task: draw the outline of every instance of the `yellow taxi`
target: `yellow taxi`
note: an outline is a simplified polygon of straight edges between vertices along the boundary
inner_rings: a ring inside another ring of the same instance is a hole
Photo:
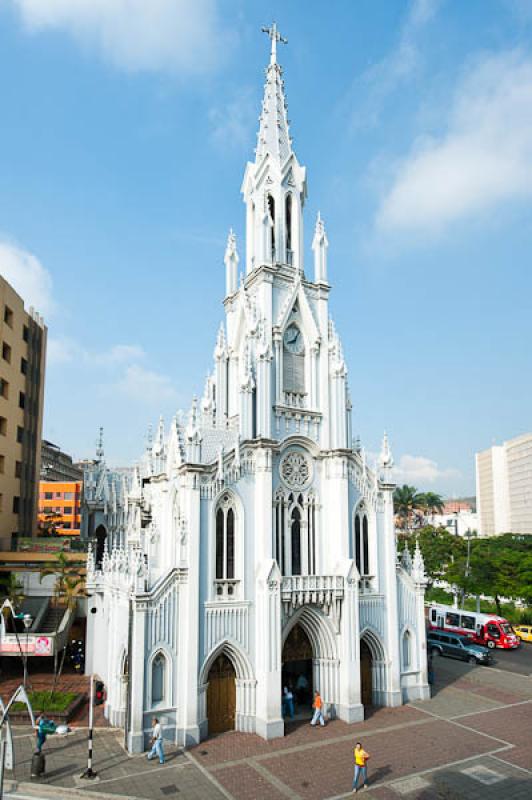
[[[532,625],[512,625],[513,628],[517,636],[523,641],[527,641],[532,642]]]

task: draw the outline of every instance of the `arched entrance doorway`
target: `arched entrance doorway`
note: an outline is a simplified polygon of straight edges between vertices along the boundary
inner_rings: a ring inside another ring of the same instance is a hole
[[[297,714],[311,714],[313,694],[313,653],[312,646],[308,637],[302,626],[298,623],[290,631],[284,644],[282,656],[282,687],[290,687],[294,695]]]
[[[99,525],[95,532],[96,544],[95,561],[97,567],[101,567],[104,551],[105,542],[107,538],[107,533],[106,529],[103,525]]]
[[[373,692],[372,673],[373,659],[371,651],[367,643],[363,640],[360,641],[360,671],[361,693],[361,702],[366,707],[373,705]]]
[[[235,729],[236,699],[236,676],[235,669],[230,659],[222,652],[212,664],[208,675],[207,706],[208,730],[209,734],[215,734]]]

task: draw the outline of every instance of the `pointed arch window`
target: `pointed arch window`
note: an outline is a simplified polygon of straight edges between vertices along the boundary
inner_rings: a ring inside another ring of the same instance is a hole
[[[274,520],[273,553],[282,575],[309,575],[316,574],[316,498],[312,492],[296,494],[292,493],[285,494],[282,490],[278,490],[274,503]]]
[[[360,575],[370,575],[369,531],[369,527],[367,515],[362,507],[356,512],[354,522],[354,540],[355,560],[358,571]]]
[[[286,260],[289,265],[293,264],[292,226],[292,197],[291,193],[287,193],[285,200],[285,220],[286,242]]]
[[[271,249],[271,258],[272,262],[275,261],[276,255],[275,223],[276,222],[275,211],[275,201],[272,195],[268,195],[268,210],[271,221],[271,239],[270,243]]]
[[[402,649],[403,669],[407,670],[411,667],[412,657],[412,647],[411,636],[410,632],[406,630],[403,636],[402,645]]]
[[[218,505],[215,516],[215,578],[217,582],[235,581],[236,524],[236,516],[233,499],[230,494],[225,494]],[[218,585],[217,594],[223,594],[224,590]],[[228,594],[234,594],[228,588]]]
[[[162,653],[158,653],[152,661],[151,676],[151,696],[152,706],[162,703],[165,698],[166,668],[166,658]]]

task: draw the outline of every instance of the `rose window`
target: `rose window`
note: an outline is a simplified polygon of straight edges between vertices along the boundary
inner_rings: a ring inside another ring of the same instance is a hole
[[[301,452],[289,452],[283,459],[280,466],[280,470],[281,478],[288,487],[295,490],[303,489],[310,480],[311,476],[311,468],[308,460]]]

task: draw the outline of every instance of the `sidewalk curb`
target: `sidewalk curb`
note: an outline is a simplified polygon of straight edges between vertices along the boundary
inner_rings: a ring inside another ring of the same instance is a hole
[[[88,790],[65,787],[50,784],[23,782],[19,783],[13,782],[9,793],[13,794],[15,798],[47,798],[59,800],[70,800],[70,798],[89,798],[89,800],[119,800],[120,797],[126,797],[130,800],[146,800],[143,798],[138,798],[132,795],[121,795],[106,793],[100,791],[94,792]]]

